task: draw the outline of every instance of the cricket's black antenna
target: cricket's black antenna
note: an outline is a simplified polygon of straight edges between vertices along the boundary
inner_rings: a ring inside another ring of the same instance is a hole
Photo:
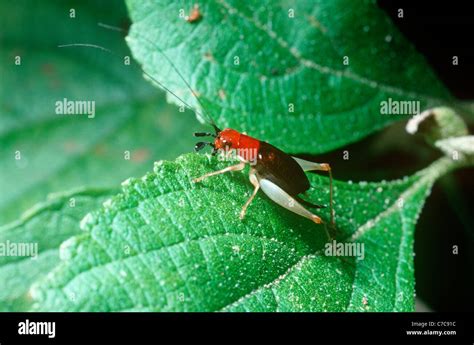
[[[201,101],[199,97],[192,88],[190,84],[186,80],[172,61],[164,52],[160,47],[150,40],[140,34],[139,37],[147,42],[153,46],[167,61],[180,78],[185,84],[198,102],[206,116],[211,125],[213,126],[217,133],[221,131],[216,125],[212,117],[211,117],[203,103]],[[98,25],[104,28],[125,33],[128,33],[128,31],[121,28],[105,24],[99,22]],[[177,97],[173,92],[169,91],[169,89],[164,87],[162,83],[157,83],[164,88],[169,92]],[[144,72],[142,67],[141,69],[146,75],[150,77],[150,75]],[[186,104],[186,103],[178,97],[179,100]],[[203,117],[201,113],[197,112],[201,117]]]
[[[148,73],[141,67],[134,63],[134,66],[140,70],[144,74],[154,82],[171,94],[184,104],[185,107],[195,112],[202,117],[202,114],[192,107],[168,88]],[[118,58],[122,58],[120,56],[109,49],[102,46],[88,43],[75,43],[69,44],[58,45],[59,48],[76,47],[84,47],[97,49],[101,50],[118,57]]]
[[[209,146],[214,147],[214,145],[212,143],[208,142],[198,142],[195,146],[195,151],[197,152],[201,150],[206,146],[208,145]]]

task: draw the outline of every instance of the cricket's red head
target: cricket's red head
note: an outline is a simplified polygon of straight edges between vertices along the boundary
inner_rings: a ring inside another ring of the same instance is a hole
[[[214,141],[214,146],[215,150],[223,149],[227,149],[227,150],[239,148],[239,141],[241,134],[237,131],[233,129],[227,128],[218,133]]]

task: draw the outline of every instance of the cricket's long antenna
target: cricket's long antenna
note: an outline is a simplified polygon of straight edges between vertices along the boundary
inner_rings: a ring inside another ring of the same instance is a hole
[[[167,61],[180,78],[185,84],[198,102],[201,107],[207,118],[207,119],[217,132],[220,131],[217,127],[214,121],[201,101],[199,97],[177,68],[172,61],[164,52],[160,47],[150,40],[140,34],[139,37],[147,42],[153,46]],[[112,30],[119,31],[124,33],[128,33],[128,31],[121,28],[109,25],[102,23],[98,23],[98,25],[104,28]],[[163,87],[163,84],[159,83],[159,85]],[[202,114],[198,112],[198,113],[202,118]],[[164,89],[170,92],[168,88]],[[150,77],[149,73],[146,75]],[[171,93],[176,96],[172,91]],[[185,102],[180,99],[183,103]]]
[[[145,71],[138,65],[134,63],[134,67],[138,68],[139,70],[154,82],[171,94],[184,104],[185,107],[195,112],[202,117],[202,114],[192,107],[164,85],[155,78]],[[97,45],[88,43],[75,43],[69,44],[58,45],[59,48],[76,47],[85,47],[97,49],[104,51],[120,58],[120,56],[109,49],[102,46]]]
[[[331,168],[330,168],[328,172],[329,174],[330,192],[330,205],[331,219],[331,223],[334,228],[335,226],[334,212],[333,203],[333,180]]]
[[[113,26],[99,22],[98,25],[99,26],[100,26],[107,29],[121,32],[125,33],[129,32],[128,31],[124,29],[119,27]]]

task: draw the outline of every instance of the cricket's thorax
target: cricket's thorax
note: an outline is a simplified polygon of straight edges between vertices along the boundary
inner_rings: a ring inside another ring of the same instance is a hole
[[[221,131],[215,141],[214,145],[216,149],[235,150],[237,155],[246,161],[255,161],[258,157],[260,146],[260,141],[256,139],[229,128],[228,128]]]

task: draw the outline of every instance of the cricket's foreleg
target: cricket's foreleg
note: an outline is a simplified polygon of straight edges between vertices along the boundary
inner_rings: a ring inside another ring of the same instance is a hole
[[[230,166],[220,170],[208,173],[200,177],[193,179],[193,182],[196,183],[200,182],[205,179],[209,177],[221,174],[232,171],[239,171],[244,169],[245,168],[245,164],[246,163],[242,162],[235,165],[231,166]]]
[[[245,216],[248,207],[256,195],[258,191],[260,188],[260,184],[256,176],[254,169],[251,169],[250,173],[249,174],[249,179],[252,184],[254,187],[252,194],[247,201],[243,207],[240,214],[240,219],[242,220]]]

